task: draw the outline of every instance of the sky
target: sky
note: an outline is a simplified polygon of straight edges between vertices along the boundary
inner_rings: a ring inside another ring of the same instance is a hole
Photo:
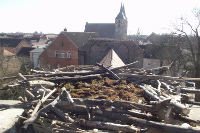
[[[192,14],[193,8],[200,8],[200,0],[0,0],[0,32],[9,33],[7,32],[17,33],[15,32],[32,33],[36,31],[44,33],[52,33],[59,34],[65,27],[70,32],[83,32],[85,27],[86,22],[91,23],[115,23],[115,18],[119,12],[121,4],[122,3],[124,4],[127,18],[128,18],[128,34],[136,34],[139,28],[142,34],[148,35],[154,32],[158,34],[167,32],[172,29],[173,29],[172,24],[176,22],[178,18],[185,15],[188,19]]]

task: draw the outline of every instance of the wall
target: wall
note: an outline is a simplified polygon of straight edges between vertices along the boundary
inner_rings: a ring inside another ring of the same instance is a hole
[[[119,56],[125,64],[128,64],[137,61],[139,61],[139,63],[137,63],[136,62],[135,67],[142,67],[143,65],[143,50],[136,45],[133,41],[128,41],[110,40],[103,40],[99,39],[101,40],[96,39],[98,40],[91,40],[85,44],[83,48],[82,47],[82,51],[84,51],[84,64],[87,65],[94,65],[97,63],[95,62],[100,62],[101,60],[107,53],[111,48],[114,49]]]

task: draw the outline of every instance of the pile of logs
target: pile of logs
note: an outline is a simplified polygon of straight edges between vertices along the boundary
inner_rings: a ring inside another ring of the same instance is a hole
[[[81,66],[70,66],[63,68],[56,69],[53,71],[45,71],[31,70],[32,74],[30,75],[23,75],[19,73],[17,76],[0,78],[3,80],[13,80],[2,88],[1,89],[2,91],[10,88],[15,89],[16,86],[21,86],[24,90],[24,95],[18,98],[23,102],[19,106],[25,108],[25,115],[19,117],[23,119],[23,129],[32,126],[36,133],[75,132],[82,132],[86,133],[93,132],[128,132],[133,133],[146,132],[180,132],[195,133],[200,132],[200,128],[198,128],[200,122],[187,117],[190,112],[190,109],[188,105],[200,105],[199,101],[194,103],[192,94],[200,93],[199,89],[185,87],[183,83],[186,80],[199,80],[197,79],[193,79],[165,76],[160,75],[169,70],[170,66],[166,66],[148,70],[134,68],[134,62],[121,67],[109,69],[97,63],[97,65]],[[126,80],[137,87],[141,89],[146,100],[145,102],[140,100],[137,102],[126,101],[122,100],[116,101],[117,100],[97,99],[73,98],[68,90],[65,86],[66,83],[74,81],[88,81],[92,79],[97,79],[100,77],[107,77],[116,81],[117,82],[121,80]],[[180,126],[184,123],[189,123],[188,127]]]

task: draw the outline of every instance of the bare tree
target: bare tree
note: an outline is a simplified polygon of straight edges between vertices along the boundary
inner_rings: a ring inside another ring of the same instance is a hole
[[[184,38],[173,33],[168,34],[156,35],[154,39],[150,41],[153,44],[147,46],[146,53],[148,55],[152,58],[159,59],[160,63],[160,66],[172,64],[170,71],[171,76],[183,76],[183,69],[188,59],[189,58],[186,58],[184,51],[185,50],[181,47],[184,42]]]
[[[195,8],[193,11],[194,15],[194,19],[192,19],[193,21],[190,20],[185,17],[181,17],[180,19],[180,23],[179,25],[175,25],[175,30],[179,33],[186,38],[186,42],[185,44],[188,49],[186,49],[190,52],[191,56],[191,62],[194,66],[194,77],[199,78],[200,76],[200,38],[199,34],[200,18],[200,8]],[[199,90],[200,88],[200,81],[197,81],[196,84],[196,86]],[[200,95],[196,95],[195,98],[196,101],[200,101]],[[189,28],[190,32],[190,33],[187,31]],[[195,24],[194,22],[195,19]]]

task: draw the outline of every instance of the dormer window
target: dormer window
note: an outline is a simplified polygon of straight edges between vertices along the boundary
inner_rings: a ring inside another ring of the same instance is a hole
[[[67,58],[71,58],[71,52],[67,52]]]

